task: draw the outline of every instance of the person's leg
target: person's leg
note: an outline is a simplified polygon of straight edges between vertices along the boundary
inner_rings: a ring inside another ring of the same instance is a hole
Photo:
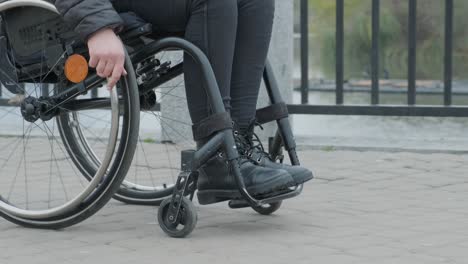
[[[237,0],[193,0],[191,8],[192,12],[186,28],[185,38],[200,48],[207,56],[210,62],[216,77],[226,110],[230,112],[230,91],[232,67],[236,39],[237,21]],[[210,114],[210,109],[208,103],[207,96],[203,87],[203,83],[200,69],[189,55],[185,55],[184,60],[185,76],[187,95],[191,100],[189,107],[193,123],[195,124],[199,122]]]
[[[255,117],[257,103],[260,85],[271,39],[275,5],[273,0],[237,0],[239,9],[236,45],[234,56],[233,69],[231,83],[231,116],[238,124],[241,131],[245,131],[249,126]]]
[[[119,13],[126,12],[133,12],[149,23],[153,25],[153,30],[164,32],[184,32],[190,15],[190,0],[173,0],[169,1],[165,0],[114,0],[112,2],[114,7]]]
[[[238,0],[239,6],[239,12],[238,27],[231,85],[231,103],[232,107],[231,114],[233,119],[237,124],[236,129],[240,130],[237,136],[238,140],[245,142],[239,149],[245,153],[258,165],[266,168],[275,169],[281,169],[287,171],[294,180],[294,184],[301,184],[313,178],[312,172],[302,167],[280,164],[272,161],[260,145],[254,147],[254,130],[256,109],[260,85],[264,69],[271,38],[274,15],[274,0]]]
[[[133,11],[145,20],[152,24],[157,31],[170,32],[185,32],[185,38],[198,47],[206,54],[212,66],[227,111],[230,111],[230,85],[235,42],[237,25],[237,0],[150,0],[118,0],[114,2],[114,6],[119,12]],[[199,68],[191,57],[185,54],[184,59],[184,74],[187,97],[192,122],[196,124],[208,116],[210,112],[204,85]]]
[[[131,6],[130,11],[134,11],[157,28],[167,31],[176,31],[183,20],[183,13],[187,10],[185,32],[186,38],[197,46],[207,55],[215,74],[227,110],[229,110],[230,83],[237,25],[237,0],[173,0],[169,3],[165,0],[140,1],[132,0],[126,0],[128,5],[120,8]],[[230,166],[221,152],[215,155],[200,168],[197,187],[198,200],[202,204],[214,203],[241,197]],[[240,162],[240,169],[247,189],[252,195],[267,194],[277,190],[283,190],[293,184],[293,179],[287,172],[281,169],[270,169],[256,165],[243,157]],[[210,114],[207,97],[199,68],[192,59],[186,55],[184,61],[187,96],[192,122],[196,124]],[[179,1],[190,2],[186,9],[173,8]],[[197,140],[197,146],[202,147],[210,137]],[[158,15],[165,12],[172,14],[179,14],[176,18],[166,14]]]
[[[226,110],[230,112],[230,91],[232,66],[236,42],[237,20],[237,0],[194,0],[192,8],[193,12],[187,27],[186,38],[202,49],[209,59],[216,76]],[[214,156],[199,169],[197,197],[200,204],[209,204],[241,197],[235,179],[224,155],[220,153]],[[246,159],[240,158],[240,168],[247,190],[253,195],[267,194],[277,190],[282,190],[290,186],[293,181],[292,177],[285,171],[281,169],[271,169],[258,166]],[[210,115],[206,93],[200,93],[200,88],[191,91],[193,85],[202,83],[201,75],[198,68],[189,56],[185,56],[187,96],[192,96],[198,98],[190,104],[192,119],[195,124]],[[197,141],[198,148],[203,146],[210,137]]]

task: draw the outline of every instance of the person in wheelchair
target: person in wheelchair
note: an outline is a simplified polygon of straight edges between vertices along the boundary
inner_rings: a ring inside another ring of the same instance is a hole
[[[87,43],[90,55],[89,66],[95,68],[99,77],[108,78],[109,88],[113,87],[125,73],[124,66],[125,53],[123,45],[117,34],[123,30],[123,22],[118,13],[133,12],[153,26],[154,30],[166,34],[183,34],[184,38],[198,46],[207,56],[213,68],[226,109],[234,122],[234,133],[238,150],[241,156],[241,170],[248,191],[254,195],[266,196],[271,193],[301,184],[313,178],[312,173],[306,168],[281,164],[271,160],[261,145],[256,143],[254,131],[257,100],[270,42],[274,17],[274,0],[109,0],[57,0],[51,1],[57,8],[67,23],[73,27]],[[203,165],[199,172],[198,189],[199,200],[201,204],[215,203],[239,197],[239,191],[225,159],[221,152]],[[208,99],[203,87],[203,81],[196,64],[190,56],[184,56],[184,70],[189,111],[194,127],[203,122],[210,114]],[[194,134],[199,148],[211,137],[201,138]]]

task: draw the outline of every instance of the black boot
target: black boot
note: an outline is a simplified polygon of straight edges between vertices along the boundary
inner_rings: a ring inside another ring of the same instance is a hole
[[[275,169],[281,169],[287,171],[291,176],[294,180],[294,185],[298,185],[306,182],[313,179],[313,175],[311,171],[303,167],[299,166],[293,166],[286,164],[278,163],[272,160],[269,154],[265,151],[261,142],[258,137],[254,132],[256,122],[252,122],[247,131],[243,132],[237,132],[239,137],[243,141],[246,146],[246,154],[252,162],[258,165],[266,168]],[[233,128],[238,131],[237,127]]]
[[[241,198],[237,183],[227,160],[222,152],[219,152],[207,162],[199,169],[198,186],[197,196],[200,204],[209,204],[221,202],[229,200]],[[275,169],[267,168],[255,165],[252,161],[243,155],[239,160],[241,173],[248,192],[253,196],[266,196],[270,193],[283,190],[292,185],[294,181],[287,171],[280,169]],[[207,141],[197,141],[198,149]]]

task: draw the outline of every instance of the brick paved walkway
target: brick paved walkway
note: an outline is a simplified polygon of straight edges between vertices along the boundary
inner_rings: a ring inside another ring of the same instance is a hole
[[[157,208],[129,206],[113,201],[99,213],[84,223],[62,231],[45,231],[20,228],[5,221],[0,220],[0,263],[81,263],[170,263],[241,263],[412,263],[466,263],[468,256],[468,155],[397,153],[339,151],[318,151],[310,150],[300,152],[305,165],[314,169],[318,179],[306,187],[305,194],[287,202],[275,216],[261,216],[248,209],[235,211],[229,210],[225,204],[203,207],[199,207],[199,224],[194,233],[187,239],[172,239],[165,236],[159,228],[155,219]]]

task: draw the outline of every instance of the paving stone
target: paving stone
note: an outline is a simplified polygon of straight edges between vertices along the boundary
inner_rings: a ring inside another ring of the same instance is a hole
[[[465,222],[468,217],[468,180],[465,175],[468,170],[468,155],[341,151],[301,150],[299,154],[304,165],[313,169],[318,178],[306,186],[302,196],[284,202],[282,209],[272,216],[260,216],[250,209],[230,210],[225,203],[209,206],[197,206],[199,217],[198,227],[191,236],[185,239],[170,239],[162,232],[156,222],[157,208],[125,205],[114,200],[90,219],[80,224],[61,231],[46,231],[21,228],[6,221],[0,221],[0,263],[80,263],[153,263],[157,262],[226,263],[388,263],[465,263],[468,256],[468,230]],[[37,188],[45,188],[37,181]]]

